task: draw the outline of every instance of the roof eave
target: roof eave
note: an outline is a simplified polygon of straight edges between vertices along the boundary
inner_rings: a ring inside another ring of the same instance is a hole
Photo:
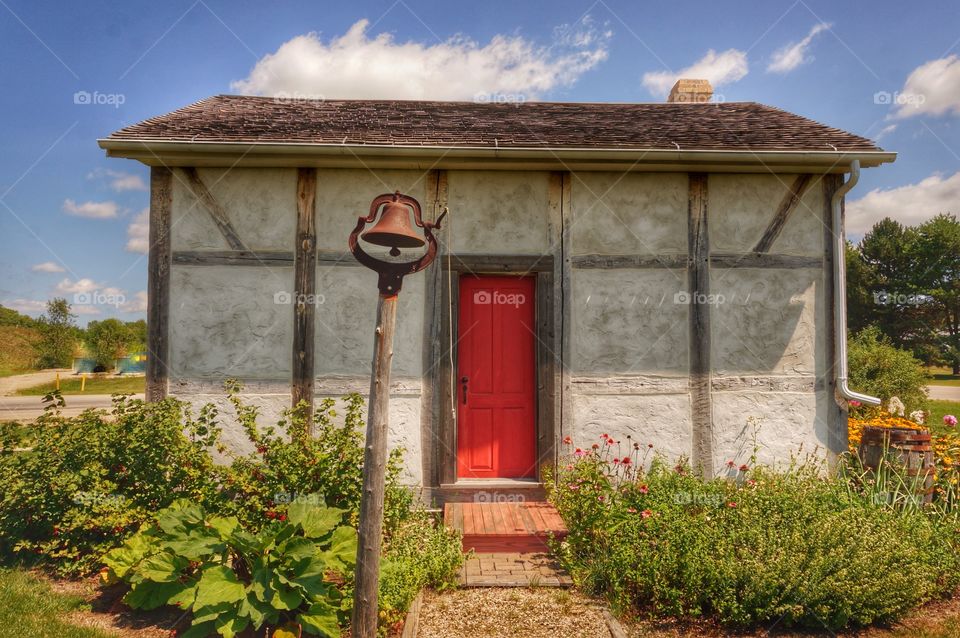
[[[821,151],[669,149],[472,147],[326,144],[287,142],[223,142],[156,139],[127,139],[105,138],[97,141],[110,157],[134,159],[152,166],[228,166],[232,167],[297,166],[390,168],[482,168],[532,170],[687,170],[811,172],[819,173],[845,172],[852,160],[859,160],[862,167],[872,167],[895,161],[897,153],[884,151],[834,150]]]

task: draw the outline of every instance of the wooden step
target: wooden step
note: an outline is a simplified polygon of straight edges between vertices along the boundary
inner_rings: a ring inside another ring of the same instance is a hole
[[[555,508],[544,500],[506,503],[471,503],[449,502],[444,506],[444,520],[446,525],[460,531],[463,536],[463,551],[487,552],[545,552],[548,548],[547,541],[549,537],[564,538],[568,531]]]

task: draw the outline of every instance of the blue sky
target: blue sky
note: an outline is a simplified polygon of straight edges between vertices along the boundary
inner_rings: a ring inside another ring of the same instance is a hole
[[[718,100],[765,102],[874,139],[900,156],[895,164],[867,171],[851,197],[849,228],[854,237],[884,214],[913,224],[940,212],[954,212],[960,189],[960,2],[847,2],[516,2],[256,2],[197,0],[56,3],[25,0],[0,0],[0,64],[6,89],[0,104],[3,150],[0,154],[0,303],[36,315],[50,296],[65,296],[82,311],[81,321],[110,316],[142,318],[146,275],[142,215],[148,203],[148,169],[128,160],[107,160],[95,141],[113,130],[218,93],[304,94],[331,97],[394,97],[524,99],[639,102],[663,100],[662,88],[678,74],[713,78]]]

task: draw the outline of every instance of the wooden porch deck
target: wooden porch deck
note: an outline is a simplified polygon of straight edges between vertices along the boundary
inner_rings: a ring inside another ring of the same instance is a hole
[[[473,550],[479,553],[510,552],[525,553],[547,551],[547,540],[551,535],[557,538],[565,537],[568,531],[555,508],[547,502],[534,501],[528,502],[494,503],[468,503],[448,502],[444,507],[444,520],[446,525],[463,532],[463,551]]]

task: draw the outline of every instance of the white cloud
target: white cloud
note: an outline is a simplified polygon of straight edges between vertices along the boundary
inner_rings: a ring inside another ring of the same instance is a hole
[[[812,61],[813,57],[807,55],[807,50],[815,37],[820,33],[830,28],[830,23],[818,23],[812,27],[808,34],[801,41],[789,43],[775,52],[766,70],[769,72],[785,74],[808,62]]]
[[[13,300],[3,301],[1,305],[19,312],[36,314],[45,312],[46,308],[46,302],[42,301],[18,298]]]
[[[97,315],[101,314],[101,310],[93,305],[83,304],[71,304],[71,310],[74,314],[81,315]]]
[[[52,273],[58,273],[65,272],[65,268],[54,262],[50,261],[36,264],[31,267],[31,271],[35,272]]]
[[[147,191],[147,186],[143,179],[140,175],[108,169],[98,168],[87,174],[87,179],[109,179],[110,186],[115,192],[136,191]]]
[[[143,254],[148,254],[149,242],[148,236],[149,230],[149,208],[143,210],[132,220],[127,229],[128,240],[126,246],[126,251]]]
[[[708,79],[714,88],[735,82],[746,76],[749,70],[746,53],[736,49],[732,49],[719,53],[711,49],[700,60],[676,73],[664,71],[644,73],[642,80],[643,85],[654,95],[666,96],[677,80],[682,78],[689,79]]]
[[[90,201],[82,203],[78,203],[71,199],[65,199],[63,206],[63,210],[68,214],[82,217],[98,219],[106,219],[118,217],[119,208],[117,204],[111,201],[97,202]]]
[[[69,278],[65,278],[56,285],[54,292],[61,295],[92,292],[104,288],[104,286],[88,278],[84,278],[74,281]]]
[[[960,58],[956,54],[947,57],[930,61],[920,66],[910,73],[902,90],[894,94],[890,100],[896,108],[894,118],[906,118],[918,115],[960,115]]]
[[[597,31],[589,16],[573,27],[565,26],[557,30],[551,46],[539,46],[521,36],[496,35],[484,46],[460,34],[440,43],[428,45],[411,41],[399,43],[388,32],[368,37],[369,20],[359,20],[343,35],[324,42],[316,32],[296,36],[257,62],[247,78],[232,83],[232,88],[242,93],[294,97],[422,99],[461,100],[475,99],[480,94],[517,99],[533,99],[555,88],[569,85],[606,58],[610,31]]]
[[[886,126],[873,137],[874,141],[880,141],[884,137],[897,129],[897,124],[892,124],[887,126]]]
[[[846,227],[849,234],[858,235],[866,233],[876,222],[885,217],[890,217],[906,225],[917,225],[941,213],[949,213],[960,214],[960,171],[945,179],[941,174],[935,174],[916,183],[890,189],[874,189],[861,198],[847,203],[846,208]]]
[[[133,298],[120,305],[119,309],[124,312],[137,313],[145,313],[147,309],[147,293],[145,290],[135,293]]]

